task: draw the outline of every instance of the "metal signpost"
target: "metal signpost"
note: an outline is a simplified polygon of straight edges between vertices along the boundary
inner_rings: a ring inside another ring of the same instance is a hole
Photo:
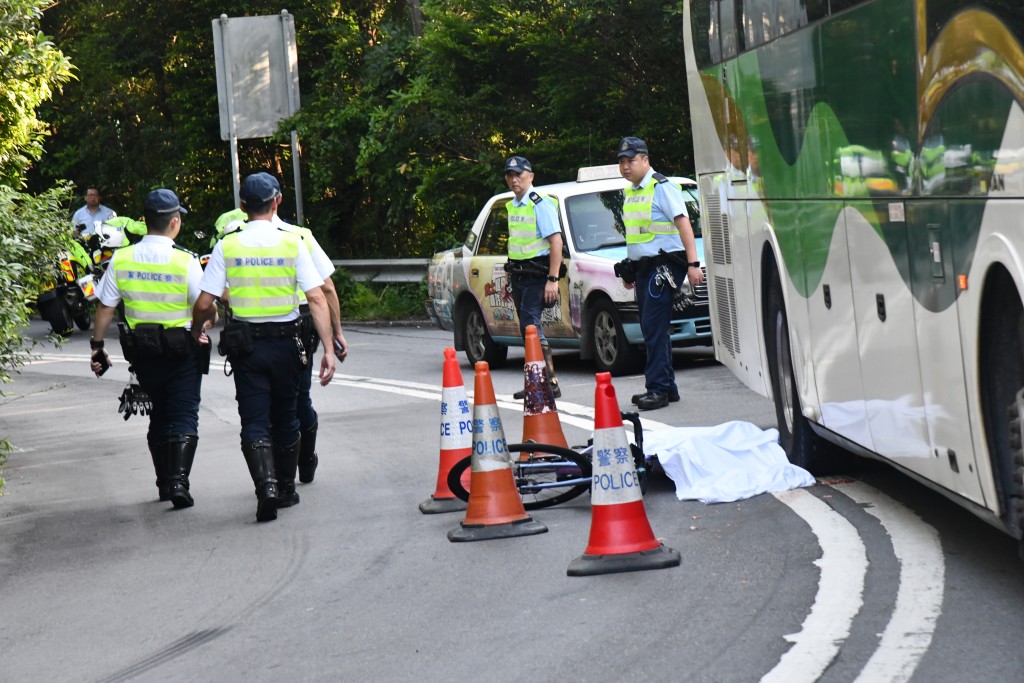
[[[240,181],[237,140],[272,136],[276,132],[279,122],[299,110],[299,89],[294,20],[287,10],[282,10],[280,15],[234,18],[224,15],[212,21],[216,64],[221,139],[229,141],[235,206],[237,206]],[[304,224],[297,131],[291,131],[291,146],[296,202],[296,223]]]

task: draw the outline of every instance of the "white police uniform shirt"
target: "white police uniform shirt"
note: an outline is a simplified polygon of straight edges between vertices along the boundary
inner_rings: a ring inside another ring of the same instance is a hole
[[[316,239],[311,234],[302,236],[305,242],[311,240],[312,247],[311,254],[317,271],[324,281],[334,273],[335,269],[334,264],[321,247]],[[284,221],[275,213],[271,222],[276,226],[295,230],[296,234],[299,234],[296,227]]]
[[[536,205],[530,197],[531,193],[536,192],[531,185],[525,192],[521,201],[513,196],[512,201],[513,206],[518,207],[533,205],[536,219],[537,236],[546,239],[552,235],[560,232],[557,211],[552,202],[541,194],[542,201]],[[550,255],[550,248],[544,248],[536,256]]]
[[[85,224],[85,228],[81,231],[83,236],[88,236],[95,233],[95,222],[103,222],[116,217],[116,213],[112,210],[104,205],[100,204],[95,213],[90,211],[87,204],[77,210],[72,217],[72,225],[77,226],[81,224]]]
[[[220,298],[227,287],[226,270],[223,251],[223,240],[219,240],[214,248],[201,280],[200,289]],[[244,245],[252,247],[273,247],[280,243],[283,233],[269,220],[254,220],[248,222],[237,238]],[[306,292],[323,286],[324,280],[318,273],[308,250],[300,243],[296,260],[296,275],[299,289]],[[277,322],[287,322],[299,318],[299,310],[297,305],[289,314],[278,316],[257,316],[241,319],[256,323]]]
[[[674,222],[675,217],[682,215],[688,217],[684,199],[681,189],[671,181],[656,184],[652,205],[652,221],[661,221]],[[627,256],[632,260],[637,260],[644,257],[657,256],[660,249],[666,252],[685,251],[677,229],[671,234],[657,235],[650,241],[643,243],[627,245]],[[649,169],[642,181],[632,188],[636,190],[648,187],[650,183],[655,182],[653,178],[654,170]]]
[[[174,242],[170,237],[159,235],[146,235],[133,249],[135,260],[141,263],[156,264],[166,264],[170,262],[174,247]],[[102,304],[115,308],[122,299],[115,274],[122,250],[116,250],[108,267],[97,288],[97,297]],[[187,276],[188,292],[188,302],[190,306],[194,304],[200,293],[200,282],[203,276],[203,271],[198,258],[191,259]],[[191,329],[191,320],[185,325],[186,329]]]

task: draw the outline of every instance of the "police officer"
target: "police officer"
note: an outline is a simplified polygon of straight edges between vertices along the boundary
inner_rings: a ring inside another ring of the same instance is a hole
[[[189,491],[189,476],[198,442],[198,412],[203,365],[208,364],[209,342],[202,324],[196,326],[195,343],[188,330],[192,320],[192,307],[198,296],[202,271],[196,255],[173,243],[181,228],[182,214],[187,213],[174,191],[159,188],[147,194],[144,205],[147,233],[138,244],[116,250],[98,288],[99,302],[92,345],[91,367],[98,377],[109,367],[110,359],[104,347],[104,337],[119,302],[124,301],[124,316],[128,327],[122,345],[142,387],[150,396],[152,407],[147,437],[161,502],[170,500],[175,508],[189,508],[195,503]]]
[[[647,393],[634,395],[631,400],[640,410],[660,409],[679,399],[672,361],[672,350],[669,329],[673,311],[673,283],[680,283],[685,276],[694,288],[704,281],[703,274],[696,256],[695,238],[687,214],[681,189],[651,167],[646,142],[634,136],[621,139],[617,155],[620,174],[631,183],[625,190],[623,219],[626,229],[627,256],[636,266],[635,288],[646,350],[645,380]]]
[[[335,269],[333,264],[309,229],[289,224],[280,218],[277,211],[283,197],[279,182],[273,175],[264,172],[259,174],[267,179],[276,191],[272,223],[280,229],[300,235],[312,258],[317,271],[324,281],[322,289],[329,309],[334,347],[325,349],[325,353],[335,353],[338,362],[343,362],[347,356],[348,344],[341,327],[339,298],[331,276]],[[316,442],[318,430],[318,415],[313,407],[310,393],[312,374],[311,362],[300,380],[297,409],[301,435],[298,469],[299,482],[311,483],[314,479],[318,461]],[[299,289],[300,305],[300,314],[303,330],[303,340],[308,357],[312,358],[317,349],[319,342],[304,292]],[[298,503],[298,493],[293,496],[294,502]]]
[[[276,519],[280,501],[284,508],[298,501],[294,489],[300,441],[299,424],[296,415],[297,394],[305,364],[311,362],[300,340],[298,288],[305,292],[317,333],[325,348],[331,344],[331,317],[321,288],[324,284],[299,236],[275,227],[271,222],[277,193],[272,183],[258,173],[245,178],[239,196],[248,220],[245,229],[229,234],[215,246],[200,285],[201,292],[194,308],[193,334],[216,315],[216,299],[230,286],[232,312],[223,329],[219,349],[226,354],[233,370],[241,427],[241,445],[257,495],[257,522]],[[321,360],[319,378],[322,385],[330,383],[335,370],[334,354],[324,353]]]
[[[504,179],[515,197],[506,204],[509,232],[508,246],[509,274],[513,300],[519,320],[521,334],[525,340],[526,326],[535,325],[547,367],[553,396],[557,398],[562,396],[554,370],[551,350],[542,330],[541,317],[544,307],[554,305],[558,297],[558,284],[562,262],[563,243],[555,203],[549,198],[541,197],[532,187],[534,176],[531,163],[523,156],[512,156],[506,160]],[[524,399],[525,389],[514,394],[515,399]]]

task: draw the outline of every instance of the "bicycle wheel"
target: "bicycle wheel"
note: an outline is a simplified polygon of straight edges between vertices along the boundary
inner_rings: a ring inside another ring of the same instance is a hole
[[[587,458],[570,449],[553,445],[531,443],[527,444],[511,444],[507,446],[510,453],[528,452],[532,455],[526,460],[513,460],[512,467],[514,479],[526,510],[531,510],[554,506],[577,497],[589,489],[591,481],[591,464]],[[463,484],[463,478],[471,467],[471,455],[454,463],[448,474],[447,485],[452,494],[464,501],[469,501],[469,491]]]
[[[471,467],[471,461],[472,455],[463,458],[456,462],[450,469],[447,479],[447,484],[450,491],[459,499],[465,502],[469,501],[469,491],[463,484],[463,476],[469,472]]]
[[[513,460],[512,465],[516,483],[526,511],[550,507],[572,500],[590,489],[592,473],[591,463],[587,458],[570,449],[548,444],[527,443],[523,444],[510,444],[506,447],[510,453],[530,453],[526,460]]]

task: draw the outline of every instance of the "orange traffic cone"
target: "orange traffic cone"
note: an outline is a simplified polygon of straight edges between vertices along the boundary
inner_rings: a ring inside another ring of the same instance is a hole
[[[515,483],[500,417],[496,403],[488,363],[481,361],[476,363],[474,407],[473,412],[473,439],[470,495],[465,519],[459,528],[449,531],[448,537],[451,542],[472,541],[546,533],[547,528],[527,515]]]
[[[563,432],[549,381],[550,377],[540,344],[536,327],[530,324],[526,327],[525,342],[524,387],[524,415],[523,442],[531,441],[539,443],[556,445],[569,448]],[[522,452],[519,459],[528,459],[530,453]]]
[[[571,562],[566,573],[570,576],[581,576],[672,567],[681,564],[680,552],[665,546],[655,538],[646,515],[639,482],[624,429],[610,373],[596,374],[597,386],[595,394],[595,426],[593,442],[592,521],[589,542],[584,554]]]
[[[454,464],[472,453],[472,420],[470,408],[461,373],[454,348],[449,347],[444,349],[443,380],[441,406],[440,437],[440,457],[435,491],[430,498],[418,505],[423,514],[431,514],[466,510],[466,504],[452,493],[447,484],[448,474]]]

